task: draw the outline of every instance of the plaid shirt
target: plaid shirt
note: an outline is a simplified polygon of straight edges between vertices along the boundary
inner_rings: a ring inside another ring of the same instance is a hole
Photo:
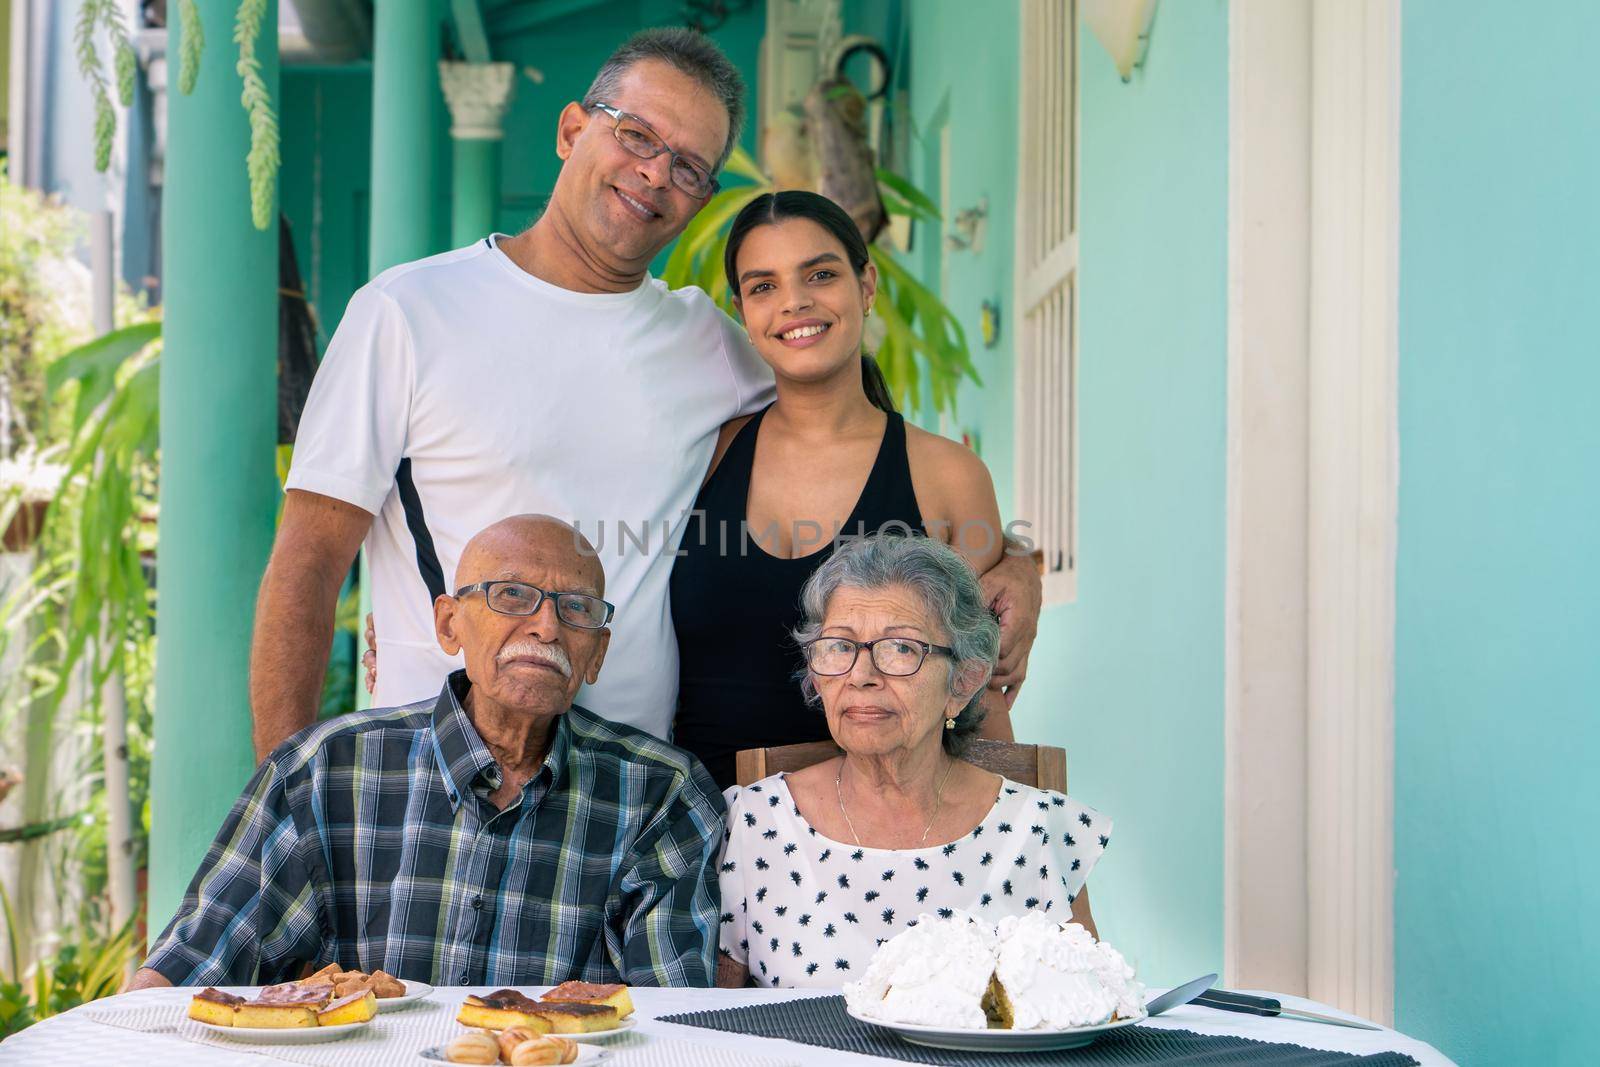
[[[285,742],[261,765],[226,819],[174,917],[145,962],[176,985],[240,985],[291,980],[306,964],[331,962],[439,984],[542,985],[573,979],[641,985],[711,986],[719,918],[716,864],[725,806],[710,777],[690,755],[631,727],[610,723],[576,706],[558,718],[545,764],[502,812],[486,800],[501,781],[496,763],[460,705],[470,683],[457,670],[435,702],[352,714],[314,727]]]

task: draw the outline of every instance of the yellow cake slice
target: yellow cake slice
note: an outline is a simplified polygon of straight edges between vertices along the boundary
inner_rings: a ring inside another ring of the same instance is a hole
[[[606,1005],[616,1009],[619,1018],[625,1018],[633,1013],[634,1009],[627,985],[620,984],[608,984],[568,981],[552,989],[539,999],[545,1002],[578,1003]]]
[[[333,1001],[316,1014],[318,1025],[331,1026],[370,1021],[377,1013],[376,997],[371,990],[364,990]]]
[[[989,1028],[1014,1029],[1014,1010],[1005,988],[999,981],[997,975],[992,975],[980,1005],[986,1016]]]
[[[233,1026],[243,1028],[269,1028],[280,1029],[317,1027],[319,1005],[304,1004],[247,1002],[237,1006],[234,1016]]]
[[[604,1004],[541,1002],[533,1014],[548,1021],[553,1033],[586,1033],[614,1029],[620,1024],[621,1018],[617,1008]]]
[[[513,990],[503,989],[482,997],[467,995],[458,1013],[456,1020],[466,1026],[499,1031],[514,1026],[524,1026],[541,1035],[552,1032],[552,1023],[532,1013],[543,1005]]]
[[[209,987],[192,996],[188,1011],[188,1017],[195,1020],[217,1026],[233,1026],[236,1006],[245,1003],[244,998]]]

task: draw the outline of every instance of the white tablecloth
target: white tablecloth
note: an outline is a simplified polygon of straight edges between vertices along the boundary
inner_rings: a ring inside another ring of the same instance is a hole
[[[655,1021],[656,1017],[694,1011],[742,1006],[816,995],[816,991],[657,989],[636,988],[632,991],[640,1024],[625,1043],[615,1044],[617,1067],[719,1067],[723,1064],[751,1063],[759,1067],[792,1064],[798,1067],[858,1067],[900,1063],[892,1060]],[[143,1033],[94,1021],[91,1013],[151,1006],[170,1006],[176,1019],[193,990],[161,989],[118,995],[41,1022],[0,1044],[0,1063],[38,1067],[87,1067],[119,1063],[144,1067],[265,1067],[286,1062],[265,1048],[248,1051],[195,1044],[171,1033]],[[1225,1012],[1187,1005],[1148,1021],[1145,1025],[1238,1036],[1352,1053],[1405,1052],[1427,1066],[1452,1062],[1431,1047],[1391,1030],[1374,1031]],[[444,988],[433,993],[434,1005],[413,1009],[438,1019],[451,1018],[464,993],[489,989]],[[397,1040],[384,1061],[395,1066],[421,1062],[412,1057],[422,1043]],[[1342,1015],[1326,1005],[1280,995],[1282,1003],[1328,1014]],[[379,1016],[379,1022],[396,1022],[409,1011]]]

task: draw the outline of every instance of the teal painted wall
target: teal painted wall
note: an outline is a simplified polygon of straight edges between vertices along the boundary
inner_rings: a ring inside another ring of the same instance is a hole
[[[367,281],[372,100],[371,66],[357,65],[346,68],[310,70],[287,65],[280,78],[283,106],[280,202],[291,228],[302,279],[317,320],[321,344],[326,345],[352,293]]]
[[[1600,454],[1600,329],[1594,316],[1600,217],[1592,193],[1600,183],[1600,141],[1591,48],[1600,31],[1600,8],[1581,0],[1543,4],[1539,20],[1521,21],[1490,0],[1407,0],[1403,15],[1400,286],[1400,502],[1396,639],[1396,1025],[1467,1064],[1600,1063],[1600,1040],[1574,999],[1600,982],[1600,853],[1595,847],[1600,810]]]
[[[1003,515],[1010,515],[1013,456],[1011,420],[1013,401],[1012,297],[1018,137],[1018,88],[1016,70],[1021,27],[1018,4],[912,4],[907,46],[913,138],[909,158],[911,178],[937,202],[941,190],[939,128],[948,127],[950,147],[946,223],[944,227],[920,226],[906,263],[929,285],[935,285],[965,330],[982,386],[966,381],[959,391],[953,418],[921,420],[926,428],[970,440],[994,475]],[[956,214],[986,201],[989,209],[982,249],[944,250],[944,239]],[[995,348],[982,347],[981,306],[985,300],[999,303],[1003,328]]]
[[[1018,735],[1066,746],[1071,793],[1117,820],[1112,845],[1092,879],[1094,909],[1104,934],[1136,963],[1146,982],[1167,985],[1221,967],[1222,941],[1227,204],[1227,6],[1224,0],[1187,0],[1159,7],[1146,64],[1124,85],[1094,37],[1080,29],[1080,344],[1078,372],[1079,576],[1076,602],[1047,610],[1015,716]]]

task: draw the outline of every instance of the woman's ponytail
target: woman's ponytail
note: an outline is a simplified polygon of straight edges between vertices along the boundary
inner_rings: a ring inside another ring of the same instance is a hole
[[[887,413],[893,414],[896,410],[891,392],[880,366],[872,355],[863,352],[861,359],[863,387],[867,397],[874,406]]]

